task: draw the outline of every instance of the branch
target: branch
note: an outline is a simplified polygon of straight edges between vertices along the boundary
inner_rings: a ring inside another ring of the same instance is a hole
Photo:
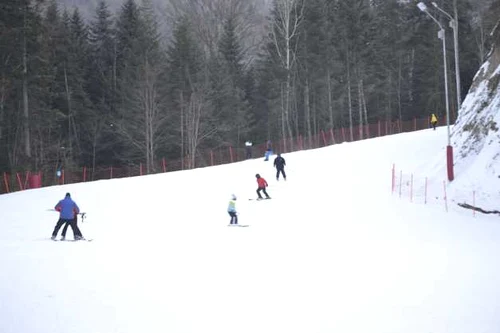
[[[470,205],[471,204],[463,203],[458,203],[459,206],[464,208],[473,210],[486,214],[495,214],[500,215],[500,211],[496,210],[490,210],[492,211],[482,209],[482,208]]]

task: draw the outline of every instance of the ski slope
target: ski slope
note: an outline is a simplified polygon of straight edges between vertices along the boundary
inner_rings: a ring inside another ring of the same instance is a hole
[[[441,203],[417,204],[391,196],[391,170],[393,163],[406,170],[424,168],[445,157],[446,128],[390,136],[283,155],[286,160],[287,181],[276,182],[271,161],[264,162],[262,158],[228,165],[155,175],[42,188],[0,196],[0,333],[140,333],[281,333],[393,333],[498,333],[500,326],[500,220],[498,216],[476,215],[451,203],[447,213]],[[53,242],[49,238],[59,215],[49,210],[69,191],[88,218],[79,224],[84,236],[94,242]],[[247,228],[229,228],[226,209],[232,192],[238,196],[239,223],[251,225]],[[269,181],[268,193],[273,199],[258,202],[247,200],[256,197],[256,172]],[[435,182],[445,179],[444,171],[433,176]]]

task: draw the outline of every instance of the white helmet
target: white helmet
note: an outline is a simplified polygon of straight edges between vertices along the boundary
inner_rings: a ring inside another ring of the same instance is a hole
[[[232,200],[236,200],[237,198],[235,194],[232,194],[231,196]]]

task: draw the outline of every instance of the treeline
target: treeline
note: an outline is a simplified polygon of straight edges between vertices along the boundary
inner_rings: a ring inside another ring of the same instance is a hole
[[[154,171],[154,162],[163,157],[170,159],[188,157],[187,167],[194,167],[195,156],[203,149],[242,145],[247,139],[257,142],[301,135],[308,139],[323,129],[357,126],[379,120],[402,120],[426,116],[432,112],[444,117],[444,95],[441,41],[437,37],[437,25],[416,7],[416,2],[404,3],[394,0],[274,0],[268,18],[263,22],[256,17],[258,10],[247,0],[219,1],[218,6],[204,6],[202,1],[176,1],[168,13],[157,12],[150,1],[126,0],[116,13],[111,13],[105,1],[100,2],[93,18],[85,21],[76,9],[69,11],[53,1],[35,0],[3,0],[0,6],[0,170],[52,170],[61,162],[68,168],[75,166],[136,165],[143,162],[148,171]],[[488,36],[500,13],[499,1],[481,2],[459,0],[437,2],[440,7],[452,14],[456,8],[459,15],[461,93],[464,97],[475,73],[486,57],[489,47]],[[451,111],[457,111],[452,32],[448,27],[448,69]],[[433,12],[447,28],[448,20],[438,12]]]

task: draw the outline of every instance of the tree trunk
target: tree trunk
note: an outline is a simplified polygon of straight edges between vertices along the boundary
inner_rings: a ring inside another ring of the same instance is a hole
[[[30,122],[29,110],[28,101],[28,82],[27,47],[27,36],[26,38],[27,30],[27,19],[26,14],[27,8],[25,8],[24,13],[24,20],[23,43],[23,53],[22,57],[23,69],[22,73],[23,83],[23,108],[24,148],[24,152],[27,158],[31,159],[32,154],[31,147]],[[26,3],[26,7],[28,6]]]
[[[332,89],[331,84],[330,69],[329,67],[327,70],[326,76],[327,74],[327,87],[328,93],[327,91],[328,99],[328,107],[329,121],[329,125],[330,129],[333,129],[334,127],[333,107]]]
[[[183,91],[180,91],[180,108],[181,106],[180,115],[180,121],[181,141],[181,170],[184,170],[184,144],[185,146],[184,137],[184,130],[185,126],[184,121],[184,108],[185,110],[184,104],[184,100]]]
[[[362,95],[362,91],[361,84],[362,86],[362,81],[358,79],[358,103],[359,121],[359,125],[358,123],[359,129],[358,127],[359,133],[359,140],[362,140],[363,138],[363,114]]]
[[[349,51],[347,54],[347,81],[348,99],[348,103],[349,121],[350,137],[350,141],[353,141],[353,115],[352,104],[351,83],[350,67],[349,58]]]
[[[67,146],[71,155],[72,151],[72,135],[71,130],[72,132],[71,126],[72,112],[71,99],[71,95],[68,83],[67,73],[66,68],[66,64],[64,64],[63,68],[64,74],[64,78],[66,95],[68,111],[68,142]]]
[[[305,83],[304,100],[305,118],[308,143],[309,148],[313,148],[312,141],[311,119],[310,104],[310,102],[309,81],[306,77]]]

